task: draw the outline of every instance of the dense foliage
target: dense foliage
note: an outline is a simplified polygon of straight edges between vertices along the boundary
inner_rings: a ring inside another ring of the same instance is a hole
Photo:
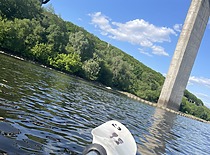
[[[182,102],[180,107],[180,111],[184,112],[185,113],[190,114],[203,119],[209,121],[210,121],[210,111],[207,107],[203,106],[199,106],[194,103],[187,101],[189,100],[185,97],[183,97]]]
[[[183,99],[182,100],[181,106],[180,107],[180,111],[185,113],[190,114],[203,119],[209,121],[210,121],[210,109],[209,109],[205,106],[204,106],[203,102],[194,95],[187,90],[185,90]]]
[[[56,15],[51,7],[43,9],[38,0],[0,0],[0,48],[2,49],[31,60],[36,61],[45,65],[53,67],[59,70],[73,74],[89,80],[99,82],[107,86],[113,87],[120,90],[129,92],[149,101],[157,102],[164,81],[164,77],[160,74],[149,68],[129,55],[117,48],[99,39],[82,28],[75,25],[70,22],[66,22]],[[203,105],[202,101],[198,99],[192,94],[185,90],[185,95],[193,104],[199,108]],[[192,107],[187,101],[182,104],[181,110],[190,113],[185,107],[189,105]]]
[[[187,101],[192,103],[196,105],[197,106],[204,106],[203,102],[194,95],[187,90],[184,91],[184,96],[187,100]]]

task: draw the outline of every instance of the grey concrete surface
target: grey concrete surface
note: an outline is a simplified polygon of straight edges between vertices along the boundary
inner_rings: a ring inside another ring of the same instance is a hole
[[[192,0],[189,10],[184,23],[183,28],[178,41],[169,69],[158,101],[158,105],[164,107],[172,109],[178,111],[182,100],[184,91],[186,88],[192,68],[204,34],[208,21],[210,14],[210,0]]]

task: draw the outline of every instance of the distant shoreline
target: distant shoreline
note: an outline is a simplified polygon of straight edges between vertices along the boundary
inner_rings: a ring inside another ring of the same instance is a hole
[[[171,109],[159,106],[157,103],[154,103],[140,98],[130,93],[121,91],[117,91],[122,94],[123,94],[132,99],[139,101],[139,102],[147,104],[152,106],[155,107],[162,109],[175,114],[189,118],[195,120],[206,123],[210,124],[210,121],[207,121],[203,119],[196,117],[192,115],[187,114],[180,111],[175,111]]]
[[[130,98],[138,101],[142,103],[148,104],[148,105],[162,109],[175,114],[190,118],[194,120],[195,120],[206,123],[210,124],[210,121],[207,121],[203,119],[196,117],[192,115],[187,114],[180,111],[174,111],[174,110],[163,107],[157,105],[157,103],[154,103],[143,99],[135,95],[130,93],[117,90],[113,90]],[[37,62],[30,61],[21,57],[5,52],[0,50],[0,54],[2,54],[13,57],[13,58],[23,61],[27,61],[31,63],[35,63]],[[51,69],[53,69],[48,66],[44,66],[46,65],[39,64],[40,66],[41,67]],[[61,72],[63,71],[55,70],[61,73],[65,74],[67,73]],[[110,87],[106,87],[108,91],[109,89],[110,91]],[[83,81],[84,79],[81,78]],[[90,82],[92,81],[87,81]],[[76,77],[78,76],[74,76]],[[81,77],[78,77],[79,78]]]

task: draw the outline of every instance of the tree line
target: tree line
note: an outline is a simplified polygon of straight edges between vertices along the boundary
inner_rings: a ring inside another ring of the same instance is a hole
[[[71,22],[65,21],[62,18],[55,14],[52,7],[42,8],[39,0],[0,0],[0,47],[1,49],[28,59],[54,68],[83,78],[91,81],[95,81],[114,88],[134,94],[143,99],[153,102],[157,102],[161,91],[164,80],[163,75],[146,66],[131,56],[119,49],[101,40],[97,37],[91,34],[84,29],[75,25]],[[203,102],[194,95],[186,90],[180,110],[184,112],[191,113],[188,107],[196,107],[193,109],[204,107]],[[207,117],[204,118],[210,120],[210,112],[206,109]]]

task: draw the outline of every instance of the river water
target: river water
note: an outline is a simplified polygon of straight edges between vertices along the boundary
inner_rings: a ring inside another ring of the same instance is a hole
[[[74,155],[81,154],[85,146],[91,143],[92,139],[91,132],[92,129],[109,120],[118,120],[130,130],[135,139],[138,149],[137,155],[142,154],[187,154],[194,155],[210,154],[210,125],[164,111],[136,101],[128,98],[123,95],[107,89],[101,86],[95,85],[77,78],[66,75],[59,72],[38,66],[38,65],[15,59],[11,57],[0,54],[0,117],[6,118],[0,121],[0,154],[70,154]]]

